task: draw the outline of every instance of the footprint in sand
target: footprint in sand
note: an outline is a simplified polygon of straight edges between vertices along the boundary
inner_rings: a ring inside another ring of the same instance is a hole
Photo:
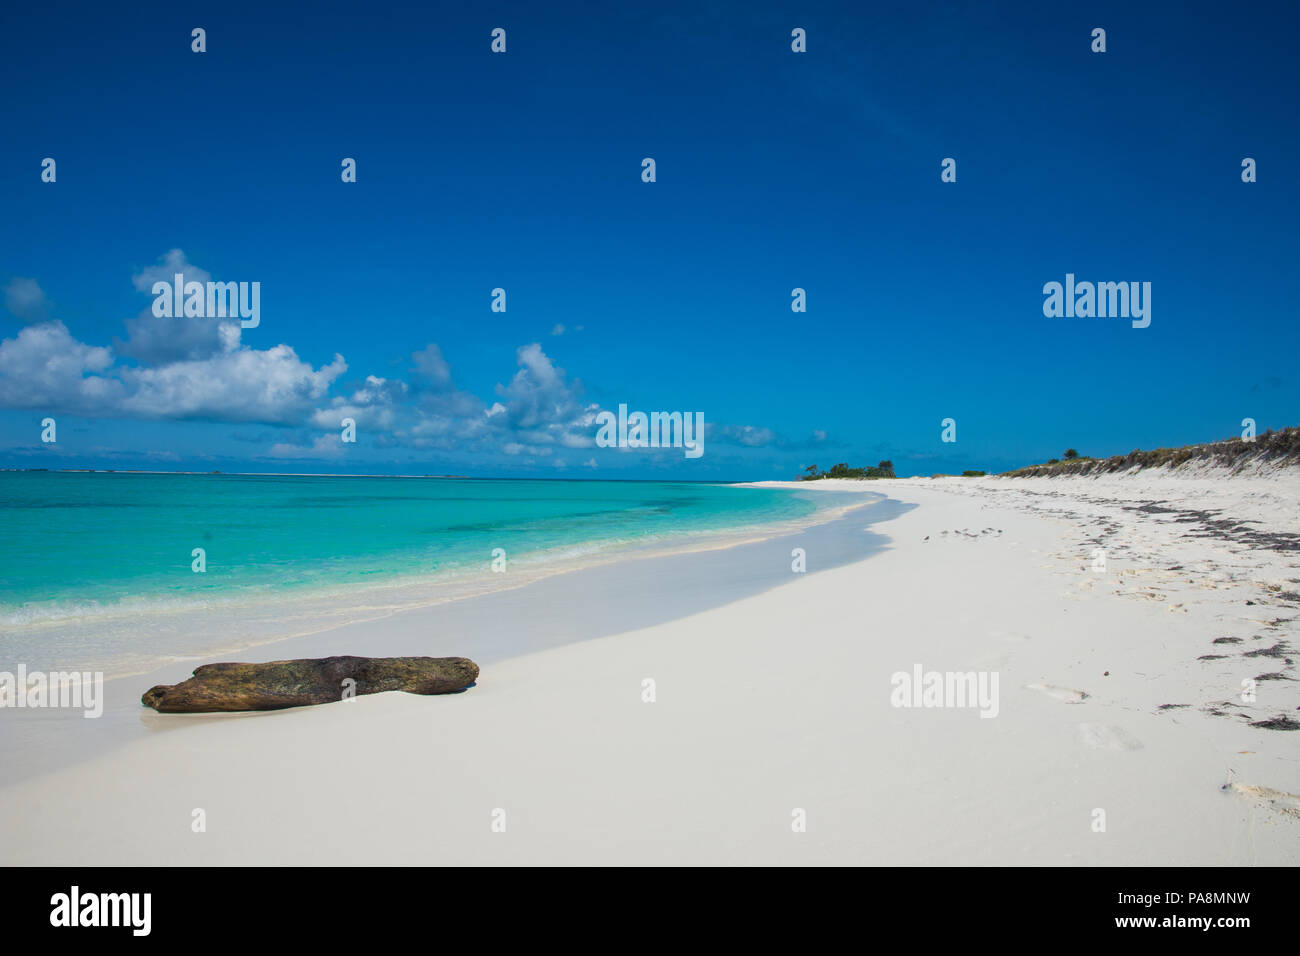
[[[1038,691],[1055,699],[1074,704],[1081,703],[1090,696],[1085,692],[1075,689],[1039,683],[1026,685],[1026,689]]]
[[[1286,815],[1300,819],[1300,796],[1266,787],[1233,782],[1226,785],[1221,789],[1226,792],[1266,803],[1270,808]]]
[[[1141,750],[1144,744],[1118,727],[1089,723],[1078,724],[1079,741],[1085,746],[1091,749],[1125,751]]]

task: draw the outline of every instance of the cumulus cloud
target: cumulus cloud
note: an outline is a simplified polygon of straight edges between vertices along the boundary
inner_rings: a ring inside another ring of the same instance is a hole
[[[492,432],[492,416],[478,397],[468,392],[453,389],[443,392],[422,394],[414,409],[414,421],[402,435],[409,435],[412,445],[421,448],[435,448],[466,447],[486,439]]]
[[[122,400],[121,409],[133,417],[193,419],[238,422],[261,422],[275,424],[297,424],[326,393],[331,385],[348,367],[339,353],[330,364],[317,370],[300,359],[289,345],[279,345],[267,350],[255,350],[245,347],[203,360],[176,362],[157,368],[125,368],[119,373],[132,392]]]
[[[125,321],[127,336],[114,342],[117,353],[150,365],[160,365],[172,362],[200,360],[219,353],[232,351],[239,347],[241,331],[240,320],[187,316],[155,316],[152,302],[135,317]],[[152,295],[153,283],[160,281],[172,283],[178,273],[183,283],[191,281],[205,283],[212,279],[210,273],[189,263],[182,249],[173,249],[160,259],[159,263],[142,270],[131,279],[138,290]]]
[[[112,350],[104,347],[92,347],[77,341],[62,322],[54,321],[25,327],[13,338],[0,342],[0,405],[12,408],[38,408],[80,415],[93,414],[116,407],[123,395],[122,383],[99,373],[108,371],[113,362]]]
[[[519,369],[508,384],[496,386],[496,393],[503,401],[502,411],[493,413],[492,417],[514,432],[519,443],[532,453],[543,454],[541,450],[557,444],[569,448],[584,448],[594,445],[593,427],[597,406],[581,402],[582,386],[580,381],[569,382],[565,371],[555,365],[536,342],[519,348],[515,354]]]
[[[185,253],[179,249],[172,249],[159,259],[158,263],[143,269],[131,278],[136,290],[152,294],[153,284],[160,281],[169,283],[173,282],[175,275],[179,274],[183,276],[183,282],[195,282],[206,283],[212,278],[210,273],[188,262]]]
[[[7,310],[24,322],[40,322],[49,316],[49,304],[43,291],[35,280],[30,278],[14,277],[5,287],[5,302]]]
[[[335,396],[328,408],[318,409],[311,415],[310,424],[321,429],[340,429],[342,419],[351,418],[361,429],[391,429],[397,420],[398,411],[410,392],[409,385],[399,380],[387,379],[371,375],[366,377],[364,384],[349,396]]]
[[[429,344],[426,348],[413,354],[412,358],[417,372],[425,381],[437,388],[447,388],[451,382],[450,368],[437,344]]]
[[[149,308],[127,323],[128,337],[119,343],[121,352],[141,362],[136,365],[117,364],[114,349],[89,345],[76,340],[61,321],[26,326],[15,338],[0,343],[0,405],[103,418],[179,419],[300,425],[348,366],[340,354],[320,370],[301,360],[288,344],[260,351],[240,344],[240,324],[198,319],[157,319]],[[209,273],[188,263],[182,250],[172,250],[157,263],[132,278],[137,289],[150,292],[153,282],[182,274],[186,281],[208,281]],[[45,299],[33,282],[10,286],[22,307]]]
[[[136,317],[125,321],[127,338],[114,340],[117,353],[147,364],[157,365],[186,360],[199,360],[237,348],[240,342],[241,328],[238,318],[229,320],[200,317],[155,317],[151,308],[143,311]]]
[[[350,451],[338,438],[343,418],[353,419],[370,448],[399,448],[510,456],[566,468],[571,460],[590,470],[599,466],[596,458],[563,457],[563,451],[593,449],[599,405],[584,400],[582,381],[569,377],[535,341],[515,350],[515,372],[488,401],[456,386],[450,362],[436,342],[410,354],[409,374],[397,378],[368,375],[357,381],[343,381],[349,365],[340,353],[317,369],[286,343],[259,350],[243,342],[238,320],[153,316],[151,303],[134,318],[125,320],[125,335],[109,347],[79,342],[62,322],[45,320],[28,325],[11,338],[0,341],[0,407],[29,408],[84,417],[266,424],[289,430],[247,438],[275,459],[323,459],[344,457]],[[209,281],[211,274],[189,262],[182,250],[174,249],[131,278],[136,289],[151,296],[154,281]],[[33,279],[13,279],[6,287],[6,304],[16,316],[37,316],[48,309],[44,293]],[[734,445],[756,448],[783,443],[772,429],[750,425],[711,426],[709,436]],[[582,329],[555,325],[554,336]]]

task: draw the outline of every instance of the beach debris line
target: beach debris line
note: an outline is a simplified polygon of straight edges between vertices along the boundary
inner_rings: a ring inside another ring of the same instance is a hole
[[[236,712],[274,710],[353,699],[358,696],[398,690],[424,696],[460,692],[475,682],[480,672],[477,663],[463,657],[414,657],[372,658],[352,656],[336,656],[324,658],[287,660],[262,663],[219,663],[203,665],[194,670],[192,677],[176,685],[156,685],[142,695],[141,704],[163,713]]]

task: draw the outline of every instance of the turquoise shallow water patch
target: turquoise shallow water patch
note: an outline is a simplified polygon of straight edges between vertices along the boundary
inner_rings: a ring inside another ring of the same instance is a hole
[[[630,546],[689,541],[692,537],[808,518],[826,496],[712,484],[643,482],[17,472],[0,474],[0,653],[4,658],[73,663],[134,660],[213,645],[198,634],[228,636],[234,645],[318,626],[361,603],[371,609],[408,606],[417,590],[427,598],[442,584],[473,579],[483,587],[507,583],[490,571],[495,550],[500,549],[513,572]],[[195,642],[154,639],[178,629],[195,634]],[[195,549],[201,549],[205,572],[194,572]],[[207,616],[176,618],[191,611]]]

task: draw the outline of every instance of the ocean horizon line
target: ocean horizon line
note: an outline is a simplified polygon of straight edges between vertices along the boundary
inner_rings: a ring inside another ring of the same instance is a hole
[[[606,482],[615,483],[665,483],[719,485],[742,485],[765,481],[793,481],[796,479],[775,479],[767,478],[733,479],[640,478],[532,476],[496,476],[445,474],[322,473],[304,472],[248,472],[222,471],[63,468],[26,468],[2,467],[0,473],[105,474],[170,476],[236,477],[292,477],[410,479],[492,481]]]

